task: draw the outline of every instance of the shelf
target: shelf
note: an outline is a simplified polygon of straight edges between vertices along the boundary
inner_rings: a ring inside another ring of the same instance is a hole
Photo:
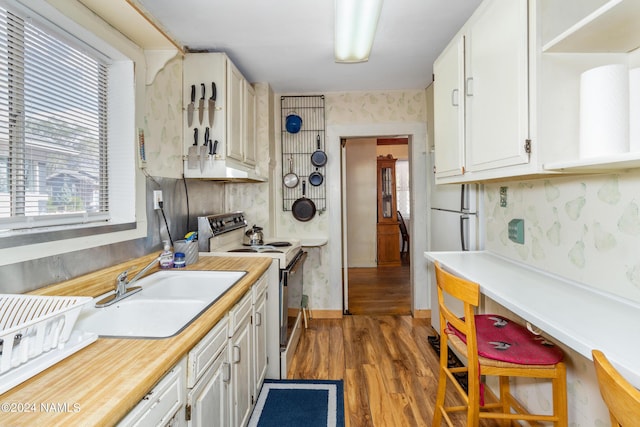
[[[626,53],[636,49],[640,46],[640,27],[638,23],[640,19],[640,1],[634,0],[611,0],[595,11],[543,46],[543,52],[565,52],[580,53],[611,52]]]
[[[640,152],[633,152],[593,158],[580,159],[562,162],[555,162],[544,165],[544,169],[548,171],[557,171],[583,173],[603,173],[626,169],[640,168]]]

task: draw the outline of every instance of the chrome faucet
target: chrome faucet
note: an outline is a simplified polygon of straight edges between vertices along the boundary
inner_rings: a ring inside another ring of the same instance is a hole
[[[129,269],[122,272],[117,276],[114,294],[107,297],[95,304],[96,308],[106,307],[111,305],[142,290],[142,287],[132,287],[131,285],[139,279],[150,269],[160,261],[160,256],[154,259],[130,280],[128,280],[128,275]]]

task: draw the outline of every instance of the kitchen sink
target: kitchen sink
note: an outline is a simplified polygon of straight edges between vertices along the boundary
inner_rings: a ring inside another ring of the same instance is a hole
[[[180,332],[223,295],[241,278],[247,273],[243,271],[178,271],[173,270],[154,273],[135,282],[134,286],[140,286],[142,290],[107,307],[96,308],[94,303],[84,308],[79,316],[74,329],[95,333],[102,337],[145,338],[164,338],[173,336]],[[94,299],[98,302],[104,295]]]

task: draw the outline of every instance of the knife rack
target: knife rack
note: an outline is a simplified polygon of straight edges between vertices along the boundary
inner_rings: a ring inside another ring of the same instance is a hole
[[[320,149],[326,153],[325,146],[325,102],[324,95],[312,95],[308,96],[281,96],[281,111],[282,183],[285,175],[289,173],[289,159],[292,159],[293,172],[300,178],[297,186],[289,188],[282,184],[283,192],[283,211],[291,211],[293,203],[302,196],[302,182],[306,181],[306,197],[313,201],[319,215],[326,210],[326,183],[327,177],[325,172],[326,166],[318,167],[317,171],[323,175],[323,182],[317,186],[310,185],[308,177],[317,169],[311,162],[311,156],[318,148],[318,136],[320,141]],[[286,128],[287,116],[294,113],[303,118],[300,130],[296,133],[289,133]],[[328,158],[327,163],[333,160]]]

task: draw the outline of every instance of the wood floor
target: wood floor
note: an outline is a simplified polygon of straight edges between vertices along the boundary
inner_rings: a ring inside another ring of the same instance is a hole
[[[349,427],[397,427],[406,426],[425,427],[431,425],[437,385],[438,357],[427,341],[427,336],[433,334],[429,319],[414,319],[410,316],[379,316],[349,315],[339,319],[312,319],[302,336],[289,370],[289,378],[302,379],[342,379],[344,383],[345,425]],[[465,426],[464,418],[456,418],[456,426]]]
[[[349,313],[355,315],[407,315],[411,313],[410,264],[405,264],[399,267],[357,268],[350,268],[348,272],[349,302]]]

